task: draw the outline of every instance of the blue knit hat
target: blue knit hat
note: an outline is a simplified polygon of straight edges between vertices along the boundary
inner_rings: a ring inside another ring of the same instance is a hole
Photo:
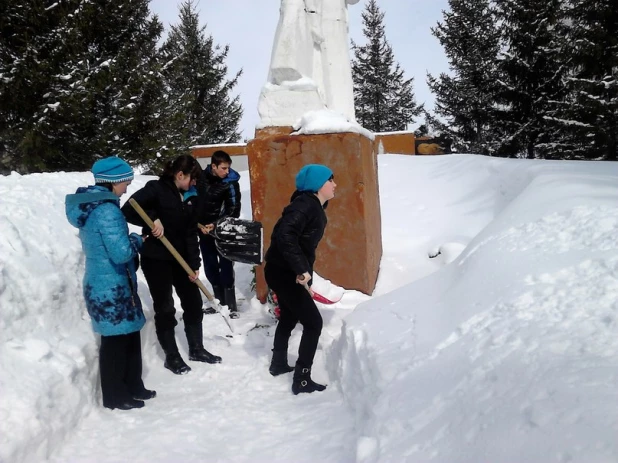
[[[296,176],[296,189],[300,191],[307,191],[316,192],[334,175],[331,169],[323,165],[317,164],[310,164],[304,166],[298,173]]]
[[[113,156],[98,160],[93,165],[91,170],[94,175],[95,183],[118,183],[133,180],[134,176],[132,168],[129,164],[118,157]]]

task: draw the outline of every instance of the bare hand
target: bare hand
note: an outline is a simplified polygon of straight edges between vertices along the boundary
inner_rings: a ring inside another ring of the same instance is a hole
[[[308,272],[304,272],[302,275],[298,275],[296,279],[296,282],[303,285],[303,286],[307,286],[311,278],[310,274]]]
[[[198,224],[198,226],[200,230],[203,234],[209,234],[215,228],[214,224],[202,225]]]
[[[154,237],[159,238],[163,236],[164,234],[164,228],[159,218],[154,221],[154,226],[151,230],[151,233]]]
[[[189,278],[191,282],[195,282],[199,277],[199,270],[195,270],[193,275],[189,275]]]

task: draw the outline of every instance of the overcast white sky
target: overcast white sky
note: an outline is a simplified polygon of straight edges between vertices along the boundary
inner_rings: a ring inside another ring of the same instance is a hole
[[[260,91],[267,77],[273,39],[279,16],[280,0],[201,0],[197,5],[203,25],[207,25],[207,33],[211,34],[217,44],[230,46],[227,63],[229,72],[233,73],[242,68],[244,71],[237,88],[244,111],[240,126],[243,138],[252,139],[255,126],[258,122],[257,103]],[[417,102],[426,104],[427,108],[432,108],[434,99],[426,85],[426,73],[437,74],[448,69],[448,64],[442,48],[436,38],[431,35],[430,28],[442,19],[441,11],[448,8],[447,0],[378,0],[379,7],[385,14],[385,24],[387,39],[394,50],[395,58],[405,71],[407,77],[415,77],[414,88]],[[167,31],[170,24],[177,23],[180,0],[151,0],[150,10],[159,16]],[[350,36],[358,44],[364,44],[361,15],[367,1],[362,0],[358,4],[349,6]]]

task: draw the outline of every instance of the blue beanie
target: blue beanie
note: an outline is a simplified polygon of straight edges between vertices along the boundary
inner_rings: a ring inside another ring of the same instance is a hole
[[[334,175],[331,169],[323,165],[317,164],[310,164],[304,166],[298,173],[296,176],[296,189],[300,191],[307,191],[316,192]]]
[[[132,168],[129,164],[118,157],[113,156],[98,160],[93,165],[91,170],[94,175],[95,183],[118,183],[133,180],[134,176]]]

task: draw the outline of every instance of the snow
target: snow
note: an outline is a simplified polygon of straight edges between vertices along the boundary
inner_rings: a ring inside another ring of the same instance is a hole
[[[291,135],[333,133],[348,132],[359,133],[372,140],[376,137],[371,131],[364,128],[355,122],[352,122],[340,113],[327,109],[321,110],[309,111],[303,114],[299,121],[294,126],[294,131]]]
[[[398,130],[400,131],[395,131],[379,132],[379,133],[381,136],[386,135],[397,135],[410,134],[414,134],[414,131],[412,130]]]
[[[242,147],[246,146],[246,143],[220,143],[218,144],[194,145],[189,147],[190,149],[207,148],[218,147],[222,148],[227,147]]]
[[[154,335],[152,302],[141,274],[139,291],[148,320],[142,334],[145,385],[159,392],[142,410],[112,411],[102,408],[98,386],[97,337],[92,333],[80,290],[84,261],[76,231],[65,221],[63,196],[92,181],[89,172],[0,176],[0,413],[0,462],[332,461],[539,462],[609,462],[618,460],[618,367],[618,163],[498,159],[469,155],[426,157],[383,155],[378,157],[384,251],[377,287],[372,297],[348,290],[336,305],[321,306],[324,322],[313,377],[330,385],[323,393],[294,396],[290,393],[291,374],[273,378],[267,373],[274,328],[268,309],[251,296],[249,266],[236,264],[237,288],[241,318],[233,321],[233,338],[220,315],[204,316],[205,346],[224,359],[220,366],[189,362],[192,372],[178,377],[163,368],[163,357]],[[248,171],[241,178],[244,218],[250,218]],[[317,277],[320,292],[334,294],[342,290]],[[291,339],[290,362],[295,360],[300,334],[298,328]],[[137,176],[124,200],[152,177]],[[176,334],[185,360],[187,347],[180,322]]]

